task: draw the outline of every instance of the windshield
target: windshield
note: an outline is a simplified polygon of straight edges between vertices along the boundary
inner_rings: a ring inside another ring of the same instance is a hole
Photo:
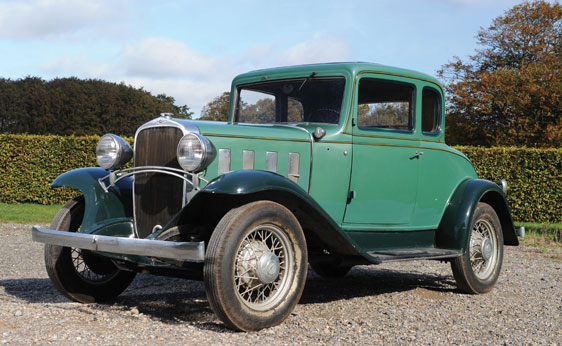
[[[312,76],[307,78],[265,82],[241,86],[238,90],[238,101],[236,106],[235,117],[235,122],[260,124],[273,123],[293,123],[300,122],[337,124],[339,122],[345,85],[345,79],[341,77],[322,78]]]

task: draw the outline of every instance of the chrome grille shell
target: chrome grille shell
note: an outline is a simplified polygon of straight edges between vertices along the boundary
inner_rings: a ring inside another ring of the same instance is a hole
[[[133,210],[135,230],[137,238],[145,238],[152,233],[156,226],[163,226],[186,204],[186,197],[193,187],[181,179],[170,175],[159,173],[142,173],[134,175],[133,194]],[[165,116],[150,121],[140,127],[135,134],[134,149],[134,167],[157,166],[181,169],[176,159],[177,144],[184,135],[190,132],[199,133],[199,129],[191,124],[178,121]]]

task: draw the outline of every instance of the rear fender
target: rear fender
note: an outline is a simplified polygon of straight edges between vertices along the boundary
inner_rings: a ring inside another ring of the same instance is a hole
[[[99,183],[98,179],[107,176],[110,172],[98,167],[85,168],[77,169],[64,173],[56,178],[51,185],[52,188],[64,187],[68,187],[76,189],[82,192],[85,200],[85,212],[80,232],[91,233],[110,224],[124,224],[125,226],[119,228],[109,233],[130,233],[132,229],[129,224],[133,215],[132,200],[132,179],[127,177],[121,180],[106,192]],[[122,230],[123,227],[127,228]]]
[[[479,202],[483,202],[489,204],[496,212],[500,220],[505,245],[518,245],[518,240],[515,232],[512,218],[503,192],[497,184],[486,180],[476,179],[463,181],[457,188],[450,200],[437,231],[436,238],[436,245],[438,248],[461,249],[464,254],[468,246],[469,233],[471,227],[473,214]]]

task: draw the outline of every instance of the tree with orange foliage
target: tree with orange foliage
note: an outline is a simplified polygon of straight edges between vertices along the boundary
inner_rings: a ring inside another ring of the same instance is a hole
[[[490,26],[486,29],[481,28],[477,35],[477,41],[482,48],[477,50],[475,55],[464,61],[457,57],[453,61],[442,67],[438,74],[445,82],[445,88],[448,94],[447,139],[448,144],[457,144],[498,146],[562,147],[562,7],[559,2],[533,1],[520,4],[513,7],[502,16],[495,18]]]

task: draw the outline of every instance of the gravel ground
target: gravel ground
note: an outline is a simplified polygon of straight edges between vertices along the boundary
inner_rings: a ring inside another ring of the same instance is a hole
[[[503,270],[498,285],[488,294],[475,296],[460,293],[456,288],[449,264],[435,261],[406,262],[356,267],[343,279],[329,280],[318,277],[310,271],[301,301],[291,316],[280,326],[253,333],[237,333],[226,329],[210,310],[202,282],[139,275],[128,289],[112,304],[81,304],[72,302],[61,296],[51,284],[44,269],[42,245],[31,242],[29,225],[0,224],[0,344],[48,344],[57,345],[80,344],[136,345],[161,344],[276,344],[437,344],[562,344],[562,250],[558,249],[542,253],[531,247],[506,247]]]

